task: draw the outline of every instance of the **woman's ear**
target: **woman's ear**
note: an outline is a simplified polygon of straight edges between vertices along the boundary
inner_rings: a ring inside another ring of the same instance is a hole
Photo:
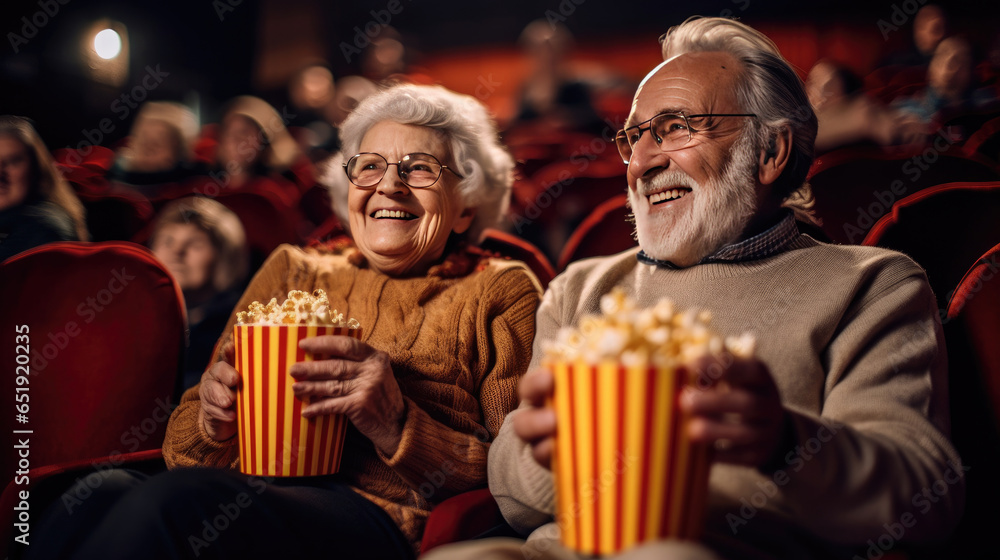
[[[778,179],[789,162],[792,146],[792,135],[790,130],[786,125],[776,135],[771,137],[769,144],[761,151],[759,162],[758,177],[761,184],[768,185],[772,184]]]
[[[465,233],[469,228],[475,216],[475,207],[468,207],[463,210],[456,219],[453,226],[453,232],[459,234]]]

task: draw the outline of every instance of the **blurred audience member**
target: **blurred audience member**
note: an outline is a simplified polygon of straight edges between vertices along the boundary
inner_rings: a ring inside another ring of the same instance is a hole
[[[897,100],[892,104],[900,111],[909,115],[926,124],[931,125],[946,111],[950,114],[956,114],[963,111],[973,111],[985,108],[996,101],[996,96],[988,90],[976,87],[974,72],[975,66],[971,44],[962,36],[953,36],[944,40],[939,44],[929,65],[927,74],[928,84],[924,90],[913,96]]]
[[[917,66],[926,67],[930,62],[939,43],[947,36],[949,24],[948,17],[943,7],[937,4],[926,4],[918,10],[913,20],[912,45],[908,50],[892,55],[885,61],[885,65],[908,66]]]
[[[5,115],[0,117],[0,261],[30,248],[54,241],[87,241],[89,237],[84,218],[85,212],[83,205],[56,167],[46,146],[30,122],[25,118]]]
[[[203,172],[202,166],[194,161],[193,146],[199,134],[199,124],[193,112],[182,104],[174,102],[158,102],[143,103],[132,125],[126,146],[118,150],[118,156],[108,175],[114,181],[136,186],[154,186],[178,182],[191,176]]]
[[[197,383],[209,362],[214,345],[221,335],[227,320],[242,292],[248,272],[249,257],[244,228],[237,216],[221,204],[207,197],[193,196],[176,200],[165,206],[158,216],[149,245],[156,257],[161,261],[178,283],[184,295],[189,326],[189,343],[185,359],[181,391]]]
[[[545,126],[599,133],[605,126],[592,103],[591,89],[586,83],[573,77],[567,70],[567,59],[573,43],[572,35],[566,27],[543,20],[535,20],[525,27],[519,39],[520,46],[531,62],[531,70],[520,91],[518,105],[518,111],[513,124],[537,123]]]
[[[921,123],[900,113],[863,93],[861,79],[843,65],[829,60],[820,60],[810,70],[805,83],[810,102],[817,115],[818,123],[816,150],[822,152],[847,145],[869,142],[884,145],[917,142],[922,140],[926,127]]]
[[[370,80],[362,76],[354,75],[348,75],[337,80],[332,113],[332,121],[338,128],[361,101],[380,90],[378,86]]]
[[[406,81],[404,77],[407,70],[406,55],[406,50],[399,32],[390,27],[386,27],[380,33],[363,52],[361,62],[362,74],[373,82],[382,86],[387,86],[402,81]]]
[[[289,123],[296,131],[295,139],[311,161],[316,162],[339,150],[340,146],[339,134],[335,118],[335,102],[337,90],[332,72],[324,64],[310,64],[295,74],[288,84],[288,93],[292,108],[293,114]]]
[[[429,75],[416,69],[412,64],[412,53],[405,44],[402,35],[394,28],[390,26],[384,26],[363,52],[361,60],[361,74],[379,87],[384,88],[399,84],[434,85],[435,81]]]
[[[236,190],[246,190],[267,182],[269,188],[278,192],[286,192],[288,196],[297,199],[297,187],[283,177],[300,159],[302,151],[288,130],[281,115],[266,101],[254,96],[241,96],[232,100],[225,110],[219,127],[218,144],[215,159],[218,173],[208,175],[224,184],[220,187]]]

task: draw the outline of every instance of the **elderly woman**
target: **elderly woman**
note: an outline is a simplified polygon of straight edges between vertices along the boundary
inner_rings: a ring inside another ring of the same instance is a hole
[[[419,545],[425,520],[435,504],[458,493],[486,485],[486,453],[506,414],[516,406],[516,384],[529,362],[541,287],[523,263],[490,258],[472,247],[486,227],[495,225],[506,205],[514,167],[483,107],[473,99],[434,86],[396,86],[364,100],[344,124],[344,146],[349,156],[339,172],[350,183],[345,203],[355,246],[342,251],[322,251],[283,246],[276,250],[251,282],[237,307],[284,296],[291,290],[325,289],[333,307],[362,323],[363,337],[321,336],[303,341],[300,348],[322,359],[294,366],[295,395],[304,401],[303,417],[342,413],[350,420],[339,474],[327,477],[259,479],[238,474],[236,392],[239,382],[228,335],[220,341],[216,362],[184,397],[170,419],[163,451],[170,470],[134,487],[106,514],[79,551],[81,557],[105,557],[108,550],[155,552],[164,557],[268,557],[411,558]]]
[[[41,138],[27,119],[14,116],[0,116],[0,261],[33,247],[55,241],[88,241],[88,233],[84,218],[85,213],[83,205],[55,166],[52,157]]]

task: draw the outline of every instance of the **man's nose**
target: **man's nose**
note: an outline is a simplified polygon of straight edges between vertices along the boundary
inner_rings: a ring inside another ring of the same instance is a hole
[[[669,166],[671,159],[668,152],[664,152],[651,133],[649,132],[642,135],[633,147],[629,163],[629,173],[636,177],[643,177],[661,168],[665,168]]]

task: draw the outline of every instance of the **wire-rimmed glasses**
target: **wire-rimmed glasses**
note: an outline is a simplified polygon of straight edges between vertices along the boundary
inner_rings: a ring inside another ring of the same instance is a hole
[[[695,133],[705,129],[707,124],[711,118],[724,117],[749,117],[756,118],[757,114],[701,114],[687,115],[682,112],[664,112],[638,124],[619,131],[616,135],[615,140],[620,154],[625,164],[629,163],[635,145],[641,138],[644,131],[649,131],[662,151],[667,152],[683,149],[689,144]]]
[[[360,188],[372,188],[380,183],[390,165],[397,165],[397,173],[401,181],[410,188],[426,188],[435,184],[442,174],[442,170],[447,169],[461,179],[461,175],[445,165],[432,155],[424,153],[416,153],[406,154],[399,162],[391,163],[381,154],[370,152],[362,152],[351,157],[343,166],[351,183]]]

